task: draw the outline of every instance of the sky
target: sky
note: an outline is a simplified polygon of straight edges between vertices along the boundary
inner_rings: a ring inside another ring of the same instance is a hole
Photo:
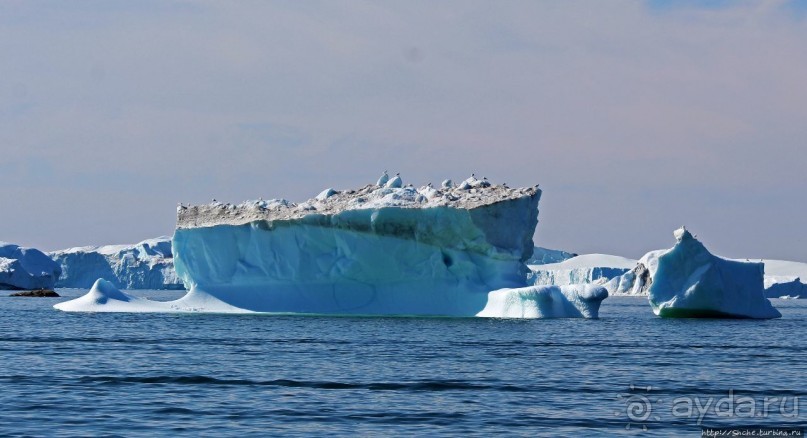
[[[537,245],[580,253],[605,253],[637,258],[648,251],[673,246],[672,230],[686,224],[712,251],[729,257],[807,260],[807,1],[591,1],[169,1],[2,1],[0,5],[0,240],[50,250],[76,246],[127,243],[173,233],[177,203],[239,202],[260,197],[305,201],[328,187],[346,190],[374,182],[385,168],[417,186],[476,175],[513,186],[540,185],[543,190],[536,239]]]

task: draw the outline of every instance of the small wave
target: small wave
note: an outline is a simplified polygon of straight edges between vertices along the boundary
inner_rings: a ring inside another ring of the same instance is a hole
[[[198,415],[200,412],[189,409],[178,407],[165,407],[167,408],[162,408],[154,410],[154,414],[162,414],[169,415],[173,414],[188,415]]]
[[[149,384],[249,386],[269,386],[295,388],[305,388],[335,390],[405,391],[449,391],[453,390],[468,391],[490,391],[523,392],[530,391],[530,388],[507,384],[495,385],[477,383],[459,380],[429,380],[409,382],[388,382],[354,383],[327,381],[305,381],[285,379],[267,380],[233,379],[222,379],[205,376],[85,376],[78,379],[80,383],[87,384],[114,385]]]

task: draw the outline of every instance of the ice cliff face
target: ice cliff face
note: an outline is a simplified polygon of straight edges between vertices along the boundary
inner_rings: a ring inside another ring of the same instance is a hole
[[[0,289],[24,290],[45,289],[53,289],[56,281],[61,273],[61,268],[46,255],[37,249],[21,247],[10,243],[0,242]]]
[[[722,317],[745,318],[777,318],[782,316],[764,296],[763,273],[763,263],[743,262],[724,259],[713,255],[685,229],[681,228],[675,232],[677,244],[669,250],[651,252],[644,256],[639,263],[647,269],[647,279],[642,286],[647,288],[650,305],[656,315],[670,317]]]
[[[148,239],[133,245],[111,245],[96,247],[78,247],[47,253],[61,267],[62,275],[55,287],[76,288],[90,288],[98,278],[103,278],[117,288],[128,289],[180,289],[184,287],[174,270],[170,237],[160,237],[153,239]]]

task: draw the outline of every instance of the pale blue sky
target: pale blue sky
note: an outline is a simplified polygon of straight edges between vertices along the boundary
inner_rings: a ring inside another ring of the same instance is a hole
[[[685,223],[714,251],[729,256],[807,260],[807,59],[805,2],[791,1],[530,1],[239,2],[103,1],[0,1],[0,178],[0,240],[49,249],[91,244],[124,243],[173,232],[176,203],[280,197],[302,202],[327,187],[348,188],[374,181],[384,168],[417,185],[476,174],[513,185],[541,184],[544,191],[536,243],[580,253],[601,252],[637,257],[649,250],[672,246],[672,230]]]

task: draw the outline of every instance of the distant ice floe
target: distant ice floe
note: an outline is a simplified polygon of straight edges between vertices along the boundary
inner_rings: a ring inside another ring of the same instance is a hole
[[[62,275],[56,283],[56,287],[69,288],[87,288],[92,286],[98,278],[104,278],[117,288],[126,289],[183,289],[184,285],[174,270],[171,237],[159,237],[152,239],[148,239],[133,245],[115,245],[78,247],[47,253],[53,260],[61,266]]]
[[[636,260],[605,254],[587,254],[577,256],[555,263],[539,265],[530,265],[531,272],[530,283],[537,285],[555,285],[586,284],[590,283],[603,284],[612,279],[628,272],[636,266]]]
[[[563,251],[539,247],[535,247],[533,251],[533,255],[526,261],[527,265],[545,265],[558,263],[578,256],[578,254]]]
[[[807,263],[777,260],[766,260],[762,260],[765,266],[765,293],[768,298],[796,298],[807,299],[807,284],[803,283],[807,280]]]
[[[0,289],[22,290],[53,289],[57,280],[62,272],[60,266],[41,251],[33,248],[28,248],[5,242],[0,242]]]

